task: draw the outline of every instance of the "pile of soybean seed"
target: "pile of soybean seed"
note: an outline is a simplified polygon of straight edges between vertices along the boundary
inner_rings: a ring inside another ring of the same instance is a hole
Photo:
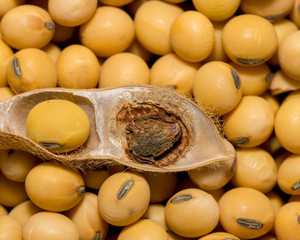
[[[118,165],[108,166],[96,170],[76,171],[60,164],[44,161],[26,152],[8,149],[0,152],[0,239],[33,240],[42,239],[71,240],[182,240],[187,239],[210,240],[238,239],[279,240],[299,240],[300,232],[300,49],[300,0],[78,0],[0,0],[0,101],[8,100],[15,95],[38,89],[49,88],[91,89],[123,86],[129,84],[143,84],[166,88],[194,101],[212,116],[219,119],[224,136],[235,146],[237,163],[232,178],[223,186],[209,187],[203,183],[202,175],[194,171],[163,173],[137,172]],[[76,148],[86,140],[89,129],[88,125],[79,141],[71,142],[70,150]],[[34,119],[28,130],[35,126]]]

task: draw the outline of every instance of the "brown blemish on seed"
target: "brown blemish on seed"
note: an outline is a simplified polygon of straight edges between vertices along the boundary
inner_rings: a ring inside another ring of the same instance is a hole
[[[53,32],[55,32],[55,23],[52,21],[48,21],[46,22],[45,23],[45,27]]]
[[[102,237],[101,232],[96,232],[96,233],[92,240],[102,240]]]
[[[58,149],[63,147],[63,145],[58,143],[46,142],[40,142],[40,145],[44,146],[45,148],[52,149]]]
[[[122,200],[127,194],[130,190],[133,184],[134,184],[134,180],[132,179],[131,179],[127,181],[123,184],[122,185],[119,190],[117,194],[117,198],[120,200]]]
[[[251,219],[242,218],[239,218],[238,217],[237,222],[239,225],[248,229],[259,229],[263,227],[263,225],[260,221]]]
[[[300,180],[299,180],[292,186],[292,190],[300,190]]]
[[[233,145],[237,146],[241,145],[246,144],[249,142],[249,138],[245,137],[238,137],[240,138],[230,139],[230,141]]]
[[[12,61],[12,69],[14,74],[16,78],[20,79],[22,78],[20,65],[19,62],[18,58],[14,58]]]
[[[240,89],[240,79],[238,73],[235,69],[231,69],[231,73],[234,81],[234,83],[237,89]]]
[[[266,82],[270,82],[272,79],[274,74],[271,72],[270,73],[269,72],[265,78],[265,80]]]
[[[271,22],[274,22],[279,20],[282,19],[288,15],[288,13],[286,12],[282,12],[284,13],[274,15],[266,16],[265,19]]]
[[[188,201],[191,199],[192,199],[192,195],[190,194],[180,194],[182,195],[178,195],[171,199],[171,203],[176,204],[183,202]]]
[[[256,65],[264,62],[264,60],[262,59],[251,59],[241,58],[237,58],[237,61],[243,64],[248,65]]]
[[[128,156],[133,160],[141,163],[150,164],[159,167],[167,166],[175,162],[177,158],[181,155],[188,144],[188,133],[183,123],[175,115],[168,112],[166,110],[147,103],[134,106],[130,104],[123,106],[122,110],[117,115],[117,121],[119,125],[124,127],[123,131],[125,132],[125,150]]]
[[[83,196],[85,193],[85,186],[80,186],[78,187],[77,188],[77,193],[81,196]]]

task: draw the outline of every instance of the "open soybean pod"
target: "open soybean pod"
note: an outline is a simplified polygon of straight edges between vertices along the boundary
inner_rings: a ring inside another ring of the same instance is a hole
[[[234,167],[235,159],[235,148],[221,136],[216,126],[209,116],[196,105],[190,101],[175,93],[164,89],[146,86],[126,86],[128,87],[97,89],[98,90],[50,89],[36,90],[20,94],[0,103],[0,149],[18,149],[28,151],[42,159],[55,160],[79,169],[99,166],[109,163],[116,163],[140,170],[162,172],[181,171],[193,169],[213,164],[222,165],[227,169]],[[73,151],[55,153],[50,151],[52,147],[62,147],[60,143],[41,144],[32,140],[27,136],[26,127],[26,118],[33,107],[40,103],[52,99],[59,99],[71,101],[83,109],[89,118],[90,124],[90,133],[83,145]]]

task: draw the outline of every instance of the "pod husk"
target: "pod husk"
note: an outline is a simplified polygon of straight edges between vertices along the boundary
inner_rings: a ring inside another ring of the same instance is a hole
[[[225,164],[227,168],[235,165],[235,150],[231,143],[222,136],[214,122],[205,111],[201,110],[195,103],[175,93],[165,89],[148,86],[138,85],[113,88],[81,90],[58,88],[36,90],[20,94],[0,103],[0,150],[15,149],[29,152],[46,161],[56,161],[76,169],[96,169],[105,165],[120,164],[139,171],[170,172],[186,171],[204,166]],[[36,104],[51,99],[63,99],[71,101],[80,106],[86,113],[90,119],[91,131],[88,139],[81,147],[71,152],[60,154],[54,154],[28,138],[26,132],[26,119],[29,112]],[[128,144],[126,140],[126,115],[128,111],[138,112],[145,107],[156,110],[176,117],[184,130],[181,142],[173,148],[180,148],[180,151],[175,151],[170,154],[173,160],[168,164],[168,156],[162,156],[162,166],[138,161],[128,154]]]

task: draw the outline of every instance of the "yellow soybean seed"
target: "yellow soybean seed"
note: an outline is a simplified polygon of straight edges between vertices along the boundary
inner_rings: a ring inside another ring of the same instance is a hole
[[[23,227],[30,217],[39,212],[43,211],[42,209],[37,206],[30,200],[25,200],[27,201],[22,202],[14,207],[15,208],[12,208],[8,215],[15,219],[19,224]]]
[[[298,165],[300,161],[300,156],[297,154],[293,154],[289,156],[280,164],[278,171],[278,177],[277,182],[280,189],[284,192],[290,195],[300,195],[300,178],[299,176],[300,172],[297,166],[299,166]]]
[[[31,154],[24,151],[13,150],[11,151],[7,151],[1,156],[3,157],[1,166],[0,168],[4,176],[13,181],[22,182],[24,182],[27,175],[30,170],[41,161],[39,158]]]
[[[183,13],[183,9],[177,5],[172,4],[167,2],[154,0],[155,1],[145,1],[137,8],[134,19],[135,28],[136,32],[136,36],[141,45],[150,52],[157,55],[163,55],[172,52],[170,40],[170,30],[172,25],[174,21],[179,15]]]
[[[299,27],[300,27],[300,19],[299,8],[300,0],[294,0],[293,3],[293,5],[288,17]]]
[[[191,63],[186,61],[179,57],[174,53],[170,53],[165,55],[164,55],[159,58],[155,61],[151,67],[150,72],[150,84],[156,86],[165,88],[171,90],[175,91],[177,93],[184,95],[188,95],[192,93],[192,89],[194,81],[194,76],[197,71],[201,65],[200,63]]]
[[[63,26],[71,27],[78,26],[84,23],[90,19],[96,10],[98,1],[96,0],[66,0],[62,1],[58,0],[49,0],[48,3],[48,11],[50,15],[53,19],[54,21]]]
[[[14,219],[10,216],[6,215],[0,215],[0,239],[6,240],[4,239],[18,240],[22,240],[22,228],[20,224]]]
[[[219,61],[228,62],[229,60],[229,59],[225,52],[223,47],[222,36],[223,29],[227,21],[223,21],[221,22],[211,22],[213,23],[214,31],[214,45],[213,49],[211,53],[207,58],[203,60],[203,64],[204,63],[211,61]]]
[[[242,96],[242,92],[239,75],[235,69],[227,63],[219,61],[213,61],[207,63],[200,67],[196,73],[193,88],[193,94],[197,103],[202,107],[210,112],[220,115],[224,115],[232,110],[237,106],[240,101]]]
[[[76,226],[78,230],[80,239],[92,239],[97,240],[106,239],[107,232],[109,227],[108,223],[103,220],[100,215],[98,209],[97,195],[94,193],[86,192],[83,198],[80,203],[73,208],[63,213],[71,219]]]
[[[123,226],[128,225],[135,222],[143,216],[147,209],[150,201],[150,189],[148,184],[145,178],[141,174],[133,172],[120,172],[112,175],[103,183],[98,193],[98,203],[100,214],[103,219],[110,224],[117,226]]]
[[[85,187],[83,179],[81,175],[76,171],[70,168],[50,162],[45,162],[39,164],[33,168],[31,170],[28,174],[25,181],[25,185],[26,191],[30,199],[34,203],[39,207],[45,210],[61,212],[70,209],[80,202],[85,192]]]
[[[300,47],[298,44],[300,37],[300,30],[291,33],[282,40],[279,46],[278,51],[279,66],[280,66],[282,71],[289,77],[297,81],[300,81],[300,75],[297,67],[300,63],[300,59],[299,55],[300,51]]]
[[[47,11],[40,7],[28,4],[24,4],[15,7],[11,9],[5,14],[1,20],[1,31],[2,39],[12,47],[18,50],[28,48],[41,48],[45,46],[50,42],[53,37],[55,30],[55,24]]]
[[[193,169],[188,171],[188,175],[192,182],[198,187],[206,191],[211,191],[219,189],[226,185],[230,180],[232,178],[233,170],[232,172],[232,168],[229,164],[223,163],[225,164],[212,164],[204,167]]]
[[[274,54],[268,61],[268,63],[275,66],[279,66],[278,52],[278,48],[280,44],[284,39],[286,37],[291,33],[297,31],[298,29],[297,25],[292,21],[286,18],[279,21],[274,22],[272,23],[276,32],[278,39],[278,46],[275,53]]]
[[[248,95],[261,95],[268,89],[271,84],[273,76],[273,75],[269,66],[265,63],[262,64],[257,66],[249,67],[239,65],[233,62],[228,63],[238,72],[240,79],[243,96]]]
[[[153,203],[149,205],[146,212],[145,213],[141,218],[150,219],[157,222],[158,223],[168,231],[169,229],[166,223],[165,214],[165,205],[164,205],[160,203]]]
[[[7,65],[6,76],[8,84],[13,91],[17,94],[25,92],[32,90],[44,88],[52,88],[56,87],[57,83],[57,73],[55,64],[52,60],[47,53],[40,49],[34,48],[26,48],[16,52]]]
[[[35,142],[41,145],[50,151],[56,153],[68,152],[81,146],[88,138],[90,131],[90,123],[87,115],[84,110],[74,103],[66,100],[53,99],[51,100],[43,101],[32,108],[27,117],[26,124],[26,128],[27,136]]]
[[[10,89],[12,88],[6,87],[0,87],[0,102],[3,101],[4,101],[14,96],[16,94]]]
[[[220,221],[221,225],[226,231],[231,233],[240,238],[245,239],[250,239],[257,238],[264,235],[272,229],[275,219],[275,213],[272,205],[269,199],[266,195],[259,191],[252,188],[244,187],[238,187],[227,191],[223,195],[219,200],[220,216]]]
[[[224,27],[222,35],[223,46],[226,53],[231,60],[238,64],[246,66],[253,66],[261,64],[265,62],[270,59],[275,52],[277,48],[277,37],[276,32],[272,24],[267,20],[257,15],[249,14],[243,14],[234,17],[229,20]]]
[[[35,214],[29,219],[23,227],[23,240],[37,240],[41,239],[48,240],[54,239],[59,240],[79,240],[79,234],[75,224],[66,216],[61,213],[53,212],[42,211]]]
[[[149,185],[151,194],[150,201],[152,203],[156,203],[161,202],[167,199],[172,195],[173,195],[176,189],[178,181],[178,175],[176,172],[166,173],[146,172],[142,172],[142,174],[145,178],[147,181]]]
[[[237,163],[235,171],[231,180],[232,184],[237,187],[250,187],[260,191],[264,193],[271,191],[277,182],[277,167],[274,159],[271,154],[266,151],[262,149],[257,147],[258,148],[236,148]],[[250,176],[257,176],[254,178]]]
[[[25,0],[2,0],[0,3],[0,20],[6,12],[13,8],[17,6],[25,3],[27,1]]]
[[[193,4],[197,11],[201,12],[202,13],[207,16],[210,20],[215,21],[223,21],[228,19],[232,16],[233,16],[239,7],[241,2],[241,0],[193,0]]]
[[[142,46],[137,39],[138,38],[135,38],[132,43],[126,51],[134,54],[140,57],[147,63],[151,61],[154,57],[154,54],[151,53]]]
[[[59,24],[56,23],[54,37],[53,35],[52,42],[59,44],[57,43],[61,43],[66,42],[66,41],[71,39],[74,35],[76,27],[69,27],[63,26]]]
[[[293,6],[294,0],[287,0],[283,1],[279,0],[266,0],[262,1],[250,0],[242,0],[240,6],[241,11],[245,13],[258,15],[267,19],[268,20],[272,22],[278,21],[284,18],[288,15],[291,10]]]
[[[7,215],[8,214],[8,210],[1,204],[0,205],[0,216],[3,215]]]
[[[105,5],[116,6],[120,7],[128,4],[132,2],[134,0],[99,0],[99,2]]]
[[[183,237],[193,238],[202,236],[212,231],[216,226],[219,220],[219,208],[217,203],[213,196],[202,190],[194,188],[190,188],[178,192],[171,197],[168,201],[166,205],[165,214],[167,224],[170,230],[179,235]]]
[[[50,42],[52,43],[50,43],[41,49],[41,50],[45,51],[48,55],[53,61],[55,63],[56,63],[59,56],[61,52],[61,50],[59,46],[54,43]]]
[[[285,203],[285,202],[282,197],[281,194],[280,194],[275,190],[271,190],[271,191],[265,194],[270,200],[273,207],[275,211],[275,215],[276,217],[280,209]]]
[[[99,57],[108,57],[116,53],[121,52],[125,50],[129,47],[133,40],[135,35],[134,28],[134,24],[132,19],[129,14],[120,8],[111,6],[99,6],[93,16],[86,22],[79,26],[79,34],[82,44],[90,49]]]
[[[232,234],[227,232],[214,232],[212,233],[211,233],[203,237],[197,240],[239,240],[241,239]]]
[[[261,95],[264,99],[268,101],[275,113],[277,113],[278,110],[280,106],[280,98],[278,96],[274,95],[271,94],[271,91],[267,91],[265,92]]]
[[[7,179],[0,171],[0,204],[7,207],[13,207],[24,201],[28,199],[28,196],[25,190],[25,187],[24,182],[18,182]]]
[[[291,203],[287,203],[281,207],[276,218],[275,225],[275,230],[276,236],[278,240],[295,239],[299,238],[300,230],[300,202],[289,202]]]
[[[186,11],[179,15],[174,21],[171,27],[170,32],[170,40],[171,46],[175,53],[180,57],[185,60],[189,62],[199,62],[205,59],[212,53],[214,45],[214,29],[213,25],[209,19],[203,14],[197,11],[189,10],[191,11]]]
[[[244,147],[255,147],[265,142],[271,135],[273,131],[274,124],[275,114],[271,106],[263,97],[259,96],[243,96],[240,102],[236,108],[232,111],[224,115],[223,119],[224,123],[224,131],[225,135],[235,146]]]
[[[96,170],[90,170],[88,169],[83,172],[85,173],[82,173],[86,187],[92,188],[98,190],[99,190],[104,181],[111,175],[110,171],[106,168],[102,168],[104,169]]]
[[[287,76],[283,71],[279,69],[275,72],[269,88],[270,92],[273,96],[276,96],[282,93],[285,93],[293,91],[298,90],[300,89],[300,81],[295,80]]]
[[[82,45],[76,44],[71,44],[62,50],[58,58],[56,63],[58,80],[58,85],[65,88],[82,89],[87,89],[94,88],[98,85],[100,74],[100,65],[98,60],[95,54],[88,48]]]
[[[140,57],[132,53],[126,52],[121,52],[123,53],[118,53],[111,56],[105,60],[101,67],[101,72],[99,82],[99,88],[111,87],[115,87],[130,84],[149,84],[150,80],[150,71],[148,66],[146,62]]]
[[[298,117],[300,116],[300,112],[298,108],[300,101],[300,97],[299,99],[300,94],[299,90],[292,92],[294,94],[289,94],[282,104],[280,106],[276,115],[274,128],[276,136],[281,145],[287,150],[291,152],[296,154],[300,153],[300,146],[299,141],[300,137],[299,130],[300,126]]]
[[[0,38],[0,87],[6,87],[8,84],[6,78],[6,72],[7,66],[9,62],[10,57],[13,56],[14,53],[11,47]]]
[[[128,226],[125,226],[121,231],[118,237],[118,240],[129,240],[127,239],[144,240],[145,238],[148,240],[169,240],[166,230],[158,223],[152,220],[148,219],[141,219]]]

